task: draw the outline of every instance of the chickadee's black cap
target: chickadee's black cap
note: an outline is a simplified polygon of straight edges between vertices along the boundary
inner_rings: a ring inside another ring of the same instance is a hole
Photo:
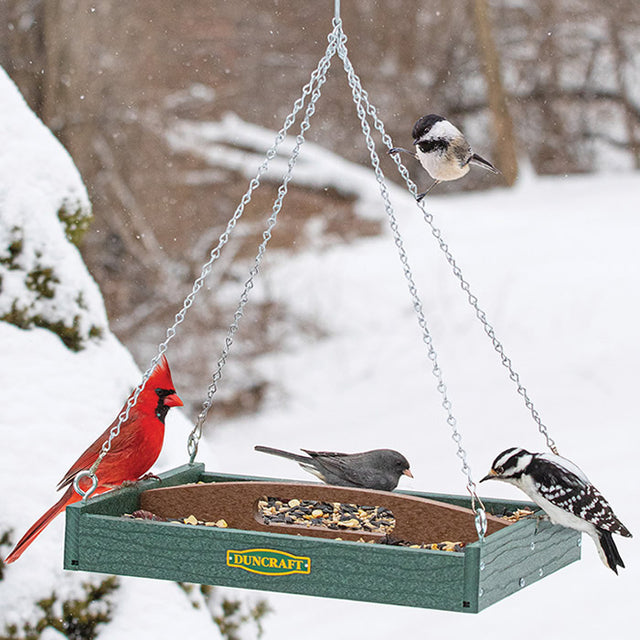
[[[445,118],[439,115],[434,114],[430,114],[421,117],[415,124],[413,128],[412,135],[415,141],[417,140],[430,130],[435,123],[445,120]]]

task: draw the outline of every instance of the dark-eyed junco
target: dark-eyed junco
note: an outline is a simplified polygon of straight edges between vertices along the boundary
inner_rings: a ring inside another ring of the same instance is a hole
[[[327,484],[390,491],[396,488],[401,474],[412,478],[409,463],[403,455],[396,451],[388,449],[379,449],[358,453],[350,454],[335,452],[319,452],[301,449],[309,455],[305,456],[269,447],[258,445],[254,447],[256,451],[262,452],[294,460],[305,470],[311,473]]]
[[[440,182],[458,179],[467,174],[472,163],[494,173],[500,173],[491,163],[472,151],[468,142],[460,130],[443,117],[435,114],[430,114],[422,117],[415,123],[412,134],[416,149],[415,153],[399,147],[390,149],[389,154],[404,152],[417,158],[423,167],[435,181],[427,191],[417,196],[418,202]]]

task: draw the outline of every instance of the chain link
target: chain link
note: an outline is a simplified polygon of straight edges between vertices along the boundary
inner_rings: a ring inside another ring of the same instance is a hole
[[[89,491],[80,490],[79,484],[74,482],[75,490],[86,500],[99,484],[94,480],[99,465],[110,450],[114,439],[119,436],[122,424],[128,419],[131,409],[136,403],[149,378],[177,332],[177,328],[184,320],[189,309],[193,304],[198,293],[202,287],[241,217],[254,192],[260,185],[261,179],[267,170],[272,160],[276,157],[278,149],[287,136],[289,130],[295,122],[297,114],[303,109],[307,98],[321,78],[324,84],[331,57],[335,54],[335,38],[329,37],[330,42],[325,54],[311,75],[310,80],[303,88],[300,96],[294,103],[293,109],[286,118],[283,126],[276,136],[274,143],[267,151],[264,159],[247,189],[233,215],[229,220],[224,231],[219,237],[216,247],[212,249],[208,260],[202,267],[199,277],[194,281],[191,292],[187,295],[179,312],[175,315],[174,322],[166,331],[166,338],[158,347],[157,354],[151,361],[141,380],[118,417],[117,423],[110,429],[109,436],[103,444],[99,455],[88,471],[82,473],[79,480],[85,477],[91,478],[92,484]],[[197,443],[201,434],[202,424],[199,420],[188,439],[188,450],[193,462],[197,449]]]
[[[74,487],[84,500],[97,488],[96,470],[130,413],[153,370],[166,350],[213,267],[262,178],[304,105],[307,97],[311,96],[292,152],[259,248],[225,339],[223,348],[196,423],[188,439],[187,447],[191,462],[195,460],[204,422],[213,402],[214,396],[252,289],[290,182],[301,148],[305,141],[304,134],[308,130],[333,56],[337,53],[343,63],[384,205],[422,335],[437,386],[457,450],[456,454],[461,461],[476,518],[476,527],[480,540],[484,538],[487,525],[485,508],[477,493],[458,428],[421,302],[401,236],[367,118],[369,116],[387,148],[392,149],[392,141],[361,83],[349,59],[339,11],[340,3],[336,0],[332,31],[328,37],[329,45],[292,109],[235,211],[202,269],[172,326],[167,329],[165,341],[158,346],[158,352],[109,433],[109,438],[104,442],[99,456],[90,469],[79,473]],[[517,389],[551,450],[557,454],[556,447],[511,362],[463,275],[434,221],[433,215],[427,212],[422,201],[420,205],[424,217],[476,314]],[[394,161],[411,194],[417,197],[417,188],[397,154]],[[80,489],[79,481],[88,476],[93,484],[87,492]]]
[[[479,305],[478,298],[472,293],[470,285],[464,277],[451,252],[448,245],[443,239],[441,231],[435,224],[433,215],[427,211],[423,200],[417,203],[421,210],[425,221],[429,225],[432,234],[436,239],[441,250],[452,269],[454,276],[458,279],[461,289],[466,293],[468,302],[475,311],[476,316],[482,325],[485,332],[499,356],[501,363],[509,373],[509,378],[515,383],[518,393],[523,399],[525,404],[537,426],[539,431],[545,439],[548,448],[557,455],[558,451],[555,442],[548,433],[548,428],[542,421],[539,414],[530,398],[526,389],[522,384],[519,375],[513,367],[511,359],[506,355],[503,345],[497,337],[493,328],[487,319],[486,314]],[[399,158],[397,153],[393,157],[399,172],[403,178],[411,194],[416,198],[418,193],[417,187],[410,177],[407,169]],[[384,143],[390,150],[392,147],[392,140],[384,131],[384,127],[381,121],[375,126],[382,134]]]
[[[190,462],[194,462],[202,432],[204,422],[213,403],[213,399],[231,348],[248,300],[249,294],[254,285],[254,279],[258,274],[261,262],[276,223],[285,197],[288,191],[288,184],[290,180],[302,146],[305,141],[304,134],[310,127],[309,121],[315,112],[316,104],[321,94],[321,88],[326,80],[326,76],[337,47],[336,29],[329,36],[329,43],[325,55],[321,59],[307,87],[313,92],[305,113],[304,118],[300,126],[300,132],[296,138],[296,143],[290,156],[286,172],[273,205],[272,211],[252,268],[249,273],[249,277],[245,283],[240,299],[225,339],[223,348],[207,391],[207,395],[194,427],[188,438],[187,448],[190,456]],[[298,112],[294,109],[293,115]]]
[[[447,415],[447,422],[452,430],[452,438],[456,444],[458,457],[462,463],[462,470],[467,478],[467,489],[472,499],[472,508],[476,513],[476,527],[480,539],[483,539],[486,532],[486,513],[482,502],[476,491],[476,485],[472,478],[471,469],[468,463],[466,451],[462,445],[462,437],[457,427],[457,421],[453,414],[452,404],[448,396],[447,390],[422,305],[409,263],[384,177],[367,118],[367,113],[372,117],[377,129],[383,128],[382,122],[377,118],[375,107],[370,104],[367,92],[362,88],[361,83],[349,59],[346,44],[346,35],[340,30],[340,39],[337,53],[343,63],[356,107],[362,130],[369,151],[370,161],[376,177],[395,244],[398,250],[404,274],[422,333],[422,339],[427,348],[428,357],[432,363],[432,372],[437,381],[437,389],[442,398],[442,405]]]

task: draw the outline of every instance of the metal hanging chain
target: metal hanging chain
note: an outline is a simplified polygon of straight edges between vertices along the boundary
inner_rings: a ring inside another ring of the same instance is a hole
[[[488,321],[485,313],[479,305],[478,299],[472,292],[469,284],[464,277],[439,229],[435,224],[433,215],[426,211],[424,200],[417,203],[423,214],[424,219],[431,229],[432,234],[436,239],[462,289],[467,295],[467,300],[475,311],[475,315],[481,323],[486,334],[490,339],[495,350],[500,357],[501,363],[509,372],[509,377],[515,384],[519,395],[523,398],[525,405],[538,427],[539,431],[545,439],[547,447],[558,456],[557,446],[549,434],[547,426],[543,423],[526,389],[521,383],[519,374],[514,369],[511,359],[506,355],[503,345],[497,337],[492,326]],[[417,198],[417,187],[410,177],[407,169],[396,153],[393,157],[399,171],[412,195]],[[374,119],[376,128],[382,133],[384,143],[390,150],[392,147],[392,139],[385,133],[383,124],[377,117],[374,110],[369,112]]]
[[[289,159],[287,170],[278,191],[266,229],[263,234],[263,240],[258,249],[253,266],[249,273],[249,277],[245,283],[238,305],[233,317],[233,321],[229,327],[222,351],[207,391],[207,395],[194,427],[188,438],[187,447],[191,464],[195,459],[202,434],[204,422],[213,403],[213,397],[217,391],[217,385],[222,376],[222,370],[225,365],[248,300],[249,292],[253,288],[255,278],[258,274],[261,262],[276,223],[285,197],[288,191],[288,186],[302,146],[305,141],[304,134],[309,128],[309,122],[315,111],[317,102],[321,94],[321,88],[326,80],[326,75],[337,49],[337,34],[336,29],[328,36],[329,44],[312,77],[302,94],[307,95],[312,89],[312,94],[303,119],[300,126],[300,132],[296,138],[296,143]],[[300,110],[295,108],[293,113],[288,117],[287,121]]]
[[[469,303],[475,311],[476,316],[481,323],[485,332],[490,339],[496,352],[500,357],[502,365],[508,370],[510,379],[516,384],[518,394],[522,396],[526,407],[537,425],[539,431],[543,436],[549,449],[557,455],[558,451],[555,442],[549,435],[547,426],[543,423],[526,389],[521,383],[519,374],[514,370],[511,359],[507,356],[501,343],[497,337],[493,328],[486,318],[486,313],[480,308],[478,298],[471,292],[470,285],[465,279],[439,229],[435,225],[433,215],[425,210],[425,200],[418,203],[425,219],[452,269],[454,275],[459,281],[461,287],[466,294]],[[360,91],[367,113],[372,119],[375,128],[380,132],[383,142],[389,149],[393,148],[393,142],[385,130],[384,124],[377,114],[376,108],[369,102],[367,92],[360,87]],[[418,193],[417,187],[410,177],[407,169],[401,161],[399,153],[392,156],[411,194],[416,198]],[[335,0],[335,20],[339,20],[340,0]]]
[[[200,275],[194,282],[191,292],[186,297],[180,310],[176,315],[172,326],[167,329],[165,341],[160,344],[156,355],[143,375],[142,380],[129,399],[118,417],[118,421],[110,430],[108,439],[103,443],[99,456],[89,470],[79,471],[74,480],[74,489],[85,500],[94,492],[98,485],[96,471],[100,463],[110,450],[114,439],[120,434],[121,426],[128,418],[131,411],[151,374],[166,351],[170,342],[176,334],[178,326],[184,321],[187,312],[194,302],[213,266],[220,256],[222,248],[226,245],[232,232],[235,228],[260,181],[275,157],[280,146],[287,136],[289,130],[295,122],[297,114],[302,110],[308,97],[320,79],[326,76],[330,58],[335,54],[335,44],[330,44],[325,54],[311,75],[309,82],[303,87],[301,96],[295,101],[291,112],[286,118],[283,126],[276,136],[274,143],[269,149],[255,176],[250,182],[248,187],[233,215],[229,220],[224,231],[220,236],[216,247],[211,250],[209,259],[202,267]],[[201,433],[202,424],[200,422],[189,437],[188,449],[191,455],[192,443],[195,432]],[[86,490],[80,487],[80,483],[85,477],[91,481],[91,486]],[[197,439],[194,447],[197,449]]]
[[[382,123],[377,121],[376,110],[369,102],[367,92],[362,88],[361,83],[349,59],[346,44],[347,38],[341,28],[341,21],[334,19],[334,24],[340,28],[340,38],[337,52],[344,65],[362,129],[370,155],[370,159],[379,187],[396,247],[397,247],[402,266],[422,334],[422,338],[427,348],[429,358],[433,364],[432,372],[437,381],[437,389],[442,397],[442,405],[447,415],[447,422],[452,429],[452,438],[456,444],[457,450],[456,454],[462,462],[462,472],[467,476],[467,489],[471,497],[473,510],[476,514],[476,527],[480,540],[485,537],[487,525],[486,513],[483,503],[476,491],[476,484],[473,480],[466,452],[462,445],[462,436],[457,427],[457,421],[453,414],[452,404],[448,396],[446,387],[421,302],[413,277],[386,184],[367,118],[367,113],[373,117],[377,129]]]

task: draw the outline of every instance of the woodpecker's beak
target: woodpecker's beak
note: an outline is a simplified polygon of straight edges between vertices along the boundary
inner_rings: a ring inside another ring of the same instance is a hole
[[[411,472],[410,469],[405,469],[402,473],[402,474],[407,476],[411,478],[413,478],[414,477]]]
[[[498,473],[493,469],[491,469],[488,474],[479,481],[479,482],[483,482],[490,479],[494,479],[498,477]]]

